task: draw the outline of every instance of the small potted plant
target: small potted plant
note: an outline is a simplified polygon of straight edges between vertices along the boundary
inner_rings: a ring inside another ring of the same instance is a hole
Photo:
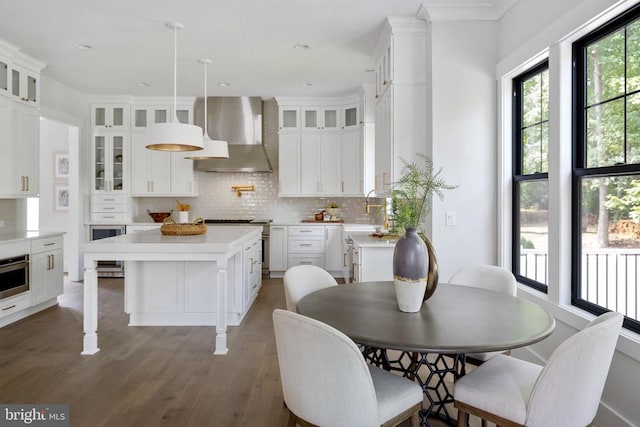
[[[438,279],[437,261],[434,249],[431,243],[424,233],[423,226],[425,215],[429,213],[431,208],[431,200],[434,194],[443,199],[443,190],[453,189],[457,187],[448,184],[440,177],[441,169],[434,173],[434,166],[431,158],[418,152],[417,157],[421,160],[421,164],[415,162],[409,163],[402,159],[405,164],[400,179],[393,184],[393,188],[390,193],[391,199],[391,213],[393,220],[391,230],[392,234],[403,235],[396,245],[394,256],[394,282],[396,282],[396,291],[399,287],[410,288],[415,295],[423,292],[414,290],[413,283],[426,287],[419,305],[414,305],[414,311],[418,311],[421,303],[432,295],[437,285]],[[420,257],[426,258],[424,264],[416,264],[414,260]]]
[[[331,203],[327,203],[326,208],[325,206],[326,212],[330,215],[330,219],[335,221],[340,212],[340,209],[337,203],[333,202],[329,202]]]

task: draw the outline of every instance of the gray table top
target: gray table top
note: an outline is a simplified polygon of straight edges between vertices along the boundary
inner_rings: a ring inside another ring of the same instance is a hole
[[[499,351],[521,347],[540,341],[550,335],[555,327],[555,320],[545,309],[524,299],[482,289],[440,283],[433,296],[423,304],[421,311],[416,313],[405,313],[398,310],[393,282],[371,282],[336,286],[320,290],[303,297],[296,306],[299,313],[326,323],[341,331],[358,343],[379,348],[448,354]]]

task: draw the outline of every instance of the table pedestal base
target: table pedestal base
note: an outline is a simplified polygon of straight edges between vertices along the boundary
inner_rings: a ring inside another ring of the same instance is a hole
[[[430,426],[428,418],[433,417],[440,419],[451,425],[455,426],[457,422],[445,405],[453,404],[454,400],[452,392],[447,385],[445,378],[448,374],[452,374],[451,380],[455,381],[465,374],[465,354],[448,355],[389,350],[366,346],[362,348],[365,359],[370,363],[386,370],[400,372],[404,377],[418,382],[429,402],[428,407],[421,409],[421,426]]]

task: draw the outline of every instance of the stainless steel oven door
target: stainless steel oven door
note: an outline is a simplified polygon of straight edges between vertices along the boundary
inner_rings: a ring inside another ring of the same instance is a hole
[[[0,260],[0,300],[29,290],[29,255],[24,255]]]

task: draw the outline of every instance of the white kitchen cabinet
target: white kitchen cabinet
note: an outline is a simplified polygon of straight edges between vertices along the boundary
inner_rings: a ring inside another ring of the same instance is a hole
[[[257,297],[260,288],[262,284],[262,270],[261,261],[262,257],[261,244],[261,239],[256,239],[243,245],[243,262],[244,266],[243,289],[243,306],[245,313],[249,309]]]
[[[15,99],[33,106],[39,106],[39,101],[40,75],[39,71],[30,70],[30,69],[14,63],[11,70],[11,94]]]
[[[303,131],[340,130],[340,125],[339,119],[340,115],[340,107],[330,106],[332,107],[303,106],[301,108],[302,126],[301,130]]]
[[[5,197],[28,197],[37,196],[39,192],[39,140],[40,124],[39,111],[34,107],[22,104],[16,101],[10,101],[3,97],[0,101],[0,149],[2,153],[0,157],[0,175],[2,179],[0,183],[0,194]]]
[[[355,246],[353,252],[354,274],[354,282],[387,281],[393,280],[393,256],[395,245],[391,245],[368,246]]]
[[[131,127],[132,131],[139,130],[144,130],[152,124],[159,123],[167,123],[170,119],[171,108],[167,105],[153,106],[136,106],[138,105],[132,107]]]
[[[325,231],[323,226],[310,225],[308,226],[288,226],[288,246],[287,269],[297,265],[314,265],[324,269],[325,239]]]
[[[95,193],[117,193],[128,194],[128,167],[129,145],[129,132],[119,131],[107,131],[95,130],[93,136],[93,151],[92,172],[93,182],[92,191]]]
[[[426,47],[426,28],[423,21],[391,18],[387,18],[373,56],[374,62],[377,66],[376,84],[378,101],[376,106],[375,159],[375,182],[377,196],[388,194],[391,184],[399,179],[404,165],[402,159],[408,162],[415,160],[416,153],[426,154],[427,146],[427,132],[425,119],[427,110],[426,81],[427,64],[424,54]]]
[[[125,130],[130,130],[130,105],[123,103],[104,104],[92,104],[91,108],[92,112],[92,129],[98,129]]]
[[[279,134],[279,181],[278,196],[295,196],[300,195],[300,181],[301,177],[300,160],[300,142],[301,138],[300,134]]]
[[[146,144],[147,136],[145,131],[133,131],[131,134],[131,196],[150,196],[167,194],[171,194],[171,153],[167,152],[147,149]]]
[[[287,258],[288,250],[287,246],[288,240],[288,226],[280,226],[272,225],[270,226],[269,243],[269,267],[270,271],[277,271],[284,272],[287,268]]]
[[[194,172],[193,160],[184,158],[185,153],[175,152],[170,154],[171,158],[170,171],[170,180],[171,196],[183,196],[188,197],[193,196],[197,196],[198,192],[197,190]]]
[[[9,59],[0,53],[0,94],[8,95],[9,93],[8,88],[9,90]]]
[[[363,135],[362,129],[356,129],[342,132],[339,146],[340,152],[340,175],[341,179],[340,186],[340,191],[341,195],[358,197],[363,195],[364,189],[364,181],[363,164],[364,156],[363,152],[364,148]]]
[[[337,195],[341,192],[340,165],[338,156],[340,152],[340,134],[336,132],[326,132],[322,133],[305,133],[301,135],[300,152],[300,168],[301,172],[300,185],[300,193],[303,195],[313,196],[324,195]]]
[[[341,108],[342,116],[342,129],[349,130],[358,129],[363,122],[361,115],[362,114],[361,107],[361,103],[355,103],[346,105]]]
[[[279,131],[300,131],[300,106],[279,106]]]
[[[32,240],[31,245],[30,272],[30,285],[31,305],[36,305],[55,298],[63,293],[63,240],[62,236],[57,236],[48,238]]]
[[[342,233],[342,225],[325,225],[325,244],[324,257],[325,263],[324,268],[328,271],[336,273],[341,271],[343,266],[342,245],[343,238]]]

